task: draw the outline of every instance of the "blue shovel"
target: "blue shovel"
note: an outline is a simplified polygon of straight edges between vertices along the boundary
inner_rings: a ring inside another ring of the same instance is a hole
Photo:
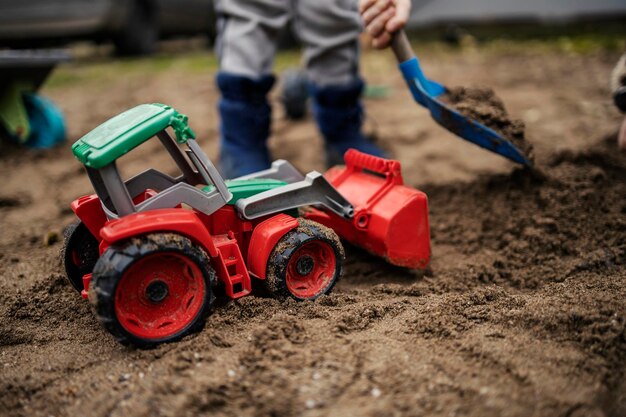
[[[475,144],[525,166],[532,167],[532,162],[521,151],[508,140],[490,128],[472,119],[467,118],[454,109],[438,100],[447,90],[444,86],[434,81],[427,79],[420,67],[418,60],[413,51],[404,31],[397,31],[392,41],[392,49],[399,63],[399,67],[415,101],[429,110],[433,119],[442,126],[456,135]]]

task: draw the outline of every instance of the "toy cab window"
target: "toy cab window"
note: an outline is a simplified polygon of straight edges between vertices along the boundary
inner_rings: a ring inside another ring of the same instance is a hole
[[[115,163],[117,171],[135,207],[144,202],[156,197],[163,191],[181,182],[200,188],[206,187],[208,178],[193,160],[192,152],[186,144],[180,144],[174,139],[173,132],[168,132],[169,128],[160,132],[156,135],[117,159]],[[94,175],[92,179],[95,188],[100,190],[99,194],[104,205],[112,214],[118,214],[102,182],[99,187],[97,183],[103,181],[99,175]]]
[[[135,176],[149,169],[155,169],[173,177],[179,176],[181,172],[173,161],[164,147],[158,140],[151,138],[131,151],[117,159],[116,163],[121,177],[126,181]]]
[[[166,131],[158,132],[156,137],[152,138],[118,159],[116,165],[122,179],[125,183],[129,193],[135,204],[149,198],[156,193],[160,192],[181,181],[197,176],[196,172],[185,153],[179,144]]]

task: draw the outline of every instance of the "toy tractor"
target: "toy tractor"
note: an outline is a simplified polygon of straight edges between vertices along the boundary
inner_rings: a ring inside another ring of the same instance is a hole
[[[81,221],[67,228],[63,258],[69,282],[91,303],[103,326],[122,343],[145,347],[176,340],[201,328],[215,299],[215,287],[222,286],[227,297],[235,299],[251,294],[252,278],[262,280],[269,291],[277,297],[292,297],[298,300],[311,300],[329,292],[341,275],[344,250],[335,229],[346,239],[401,266],[422,268],[426,266],[430,255],[426,196],[421,192],[402,186],[398,163],[350,151],[346,155],[347,167],[329,172],[331,180],[315,171],[304,176],[286,161],[275,161],[270,169],[226,182],[198,145],[185,117],[170,107],[160,104],[144,104],[131,109],[107,121],[77,141],[72,148],[75,156],[84,164],[95,191],[72,202],[71,207]],[[158,138],[182,174],[174,177],[154,169],[149,169],[127,180],[122,180],[115,161],[152,137]],[[354,207],[338,189],[351,196],[358,204]],[[307,207],[304,218],[298,216],[299,208]]]

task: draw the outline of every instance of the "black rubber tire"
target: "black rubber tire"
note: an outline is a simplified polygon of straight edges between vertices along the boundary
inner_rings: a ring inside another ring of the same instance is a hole
[[[84,289],[82,277],[86,274],[92,273],[95,265],[99,257],[99,242],[82,222],[78,221],[68,226],[64,232],[64,244],[61,252],[61,256],[68,280],[74,289],[80,292]],[[78,256],[78,264],[75,263],[75,256]]]
[[[163,343],[173,342],[179,340],[185,336],[199,331],[203,328],[215,299],[212,289],[215,279],[215,273],[204,250],[192,243],[189,239],[176,234],[166,233],[160,233],[134,238],[122,244],[109,247],[98,261],[94,269],[89,291],[89,300],[97,317],[107,331],[113,335],[120,343],[127,345],[133,345],[140,348],[151,348]],[[201,309],[188,325],[176,334],[161,339],[146,339],[133,334],[126,330],[119,322],[115,312],[115,296],[118,284],[126,271],[136,262],[146,256],[164,252],[176,252],[185,256],[198,265],[202,272],[206,291]]]
[[[135,0],[131,2],[127,20],[119,32],[114,35],[113,40],[117,54],[121,56],[139,56],[151,54],[155,52],[159,36],[159,31],[156,9],[146,1]]]
[[[313,300],[324,294],[328,294],[333,288],[341,277],[342,271],[342,265],[345,258],[345,254],[344,249],[337,234],[331,229],[316,222],[302,218],[298,218],[299,226],[286,234],[279,241],[270,255],[267,268],[265,284],[268,291],[278,298],[283,299],[289,297],[299,300]],[[327,286],[313,297],[305,298],[300,298],[295,295],[288,289],[286,279],[287,266],[291,258],[301,246],[309,242],[318,240],[328,243],[332,247],[336,261],[335,272],[332,278]]]
[[[309,97],[307,86],[307,80],[306,76],[303,72],[295,70],[287,70],[282,75],[282,91],[281,98],[284,108],[286,117],[291,120],[299,120],[304,119],[307,113],[307,105]]]

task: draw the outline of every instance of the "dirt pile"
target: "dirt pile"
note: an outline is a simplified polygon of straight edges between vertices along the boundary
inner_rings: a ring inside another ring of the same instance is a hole
[[[511,118],[506,109],[503,102],[495,93],[491,88],[479,88],[455,87],[448,90],[442,97],[442,101],[451,106],[463,115],[478,122],[492,129],[513,143],[525,156],[531,160],[534,158],[533,151],[533,146],[526,140],[525,133],[525,126],[523,121]]]
[[[25,291],[5,296],[0,311],[0,353],[4,366],[1,387],[0,413],[10,415],[71,414],[89,405],[93,415],[195,415],[205,413],[225,415],[298,415],[302,413],[340,415],[350,410],[369,415],[384,413],[445,415],[454,410],[473,415],[523,415],[532,411],[539,415],[604,413],[618,415],[626,410],[620,400],[626,393],[622,382],[626,357],[626,200],[626,161],[612,152],[614,137],[583,153],[562,152],[554,156],[541,179],[521,170],[505,175],[481,177],[477,181],[425,187],[432,208],[434,257],[433,270],[425,276],[391,266],[349,246],[344,280],[333,294],[310,304],[266,298],[261,294],[218,306],[203,331],[180,342],[143,352],[119,346],[98,324],[86,305],[59,273],[41,276]],[[14,255],[0,259],[5,269]],[[30,350],[26,363],[20,359],[25,348]]]
[[[566,151],[555,155],[539,176],[520,168],[509,175],[490,177],[469,185],[451,185],[427,191],[434,211],[442,219],[434,232],[438,241],[460,246],[469,254],[489,248],[500,255],[489,270],[478,274],[484,280],[512,279],[511,284],[522,287],[534,287],[537,283],[532,279],[521,279],[520,275],[512,276],[507,265],[515,268],[527,265],[538,266],[549,260],[561,265],[542,274],[540,280],[559,280],[577,271],[623,262],[626,224],[626,207],[623,157],[611,155],[614,137],[605,140],[602,150],[596,149],[577,154]],[[457,213],[457,205],[468,199],[472,201],[472,209],[465,207],[462,213]]]

